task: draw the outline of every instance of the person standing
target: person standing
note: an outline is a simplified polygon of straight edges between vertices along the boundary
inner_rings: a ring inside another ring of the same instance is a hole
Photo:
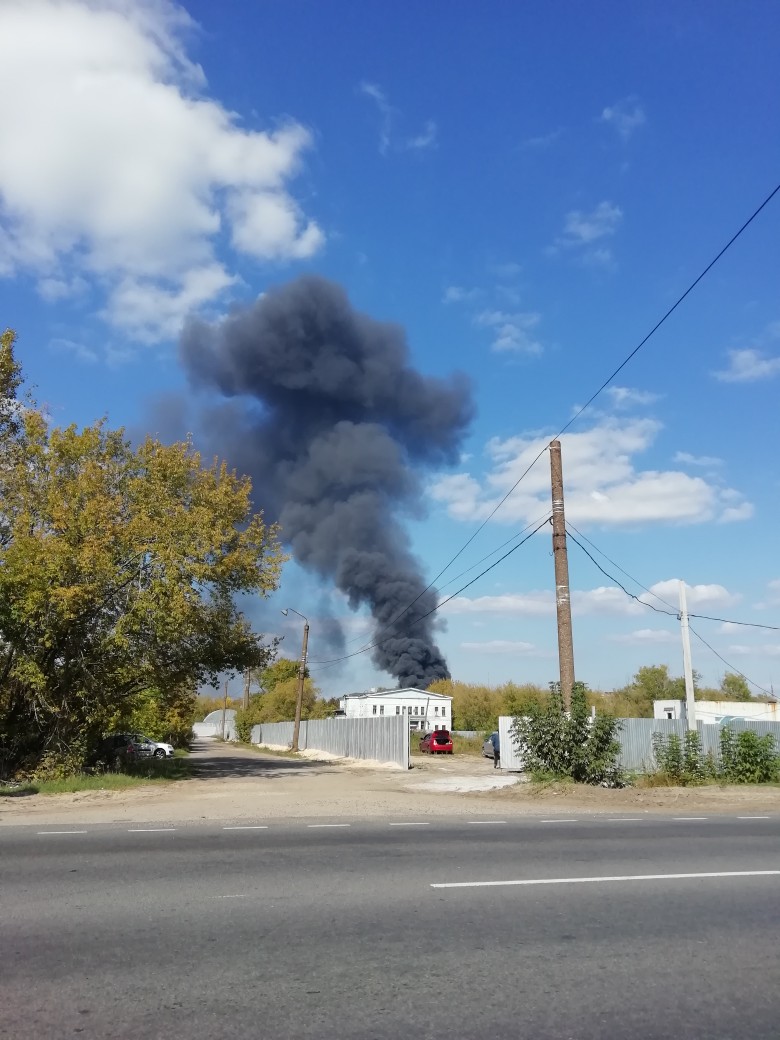
[[[494,769],[500,767],[500,749],[499,734],[497,731],[492,733],[491,738],[491,742],[493,749],[494,765]]]

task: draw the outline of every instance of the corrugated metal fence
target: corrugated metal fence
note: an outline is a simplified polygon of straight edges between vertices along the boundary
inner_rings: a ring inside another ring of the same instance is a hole
[[[621,746],[620,765],[627,769],[643,771],[652,770],[655,766],[652,742],[654,732],[666,735],[677,734],[683,741],[687,728],[686,720],[632,719],[620,719],[622,726],[619,735]],[[768,734],[773,735],[776,749],[780,751],[780,723],[767,721],[739,720],[733,719],[728,724],[728,728],[737,733],[748,729],[762,736]],[[721,726],[698,722],[697,729],[700,737],[703,754],[712,753],[717,761],[720,757],[720,742]]]
[[[393,763],[404,769],[409,768],[409,728],[406,716],[389,716],[373,718],[333,718],[322,720],[300,721],[299,748],[303,750],[317,750],[340,757],[375,761],[385,763]],[[251,730],[251,743],[276,747],[287,747],[292,743],[293,727],[292,721],[257,725]]]
[[[687,729],[686,720],[629,718],[620,720],[621,728],[618,737],[621,744],[621,752],[618,760],[621,767],[634,771],[652,771],[656,766],[653,750],[653,733],[660,733],[665,736],[676,734],[683,740]],[[499,732],[502,768],[513,771],[521,771],[523,767],[522,757],[515,747],[510,734],[514,718],[503,716],[499,718]],[[746,730],[752,730],[760,736],[767,734],[773,735],[776,749],[780,752],[780,722],[744,720],[732,720],[727,725],[736,733]],[[711,752],[718,761],[720,757],[720,726],[698,722],[697,728],[701,741],[702,750],[705,755]]]

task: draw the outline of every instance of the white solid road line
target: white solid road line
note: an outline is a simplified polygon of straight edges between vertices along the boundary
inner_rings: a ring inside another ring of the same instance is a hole
[[[534,886],[549,885],[639,881],[696,879],[773,876],[780,876],[780,870],[758,870],[756,871],[738,871],[683,873],[584,877],[532,879],[495,881],[456,882],[446,883],[433,883],[429,886],[436,889],[518,886]]]
[[[389,826],[396,827],[404,827],[427,826],[431,824],[426,821],[410,821],[408,822],[390,822]]]
[[[40,831],[36,833],[39,835],[57,835],[80,834],[85,834],[89,832],[86,830],[53,830],[51,831]]]
[[[175,832],[176,828],[130,828],[127,833],[171,833]]]
[[[323,824],[310,824],[306,826],[311,829],[336,828],[346,828],[352,826],[348,823],[327,823]]]
[[[223,826],[222,830],[245,830],[268,829],[268,825],[233,825],[229,826]]]

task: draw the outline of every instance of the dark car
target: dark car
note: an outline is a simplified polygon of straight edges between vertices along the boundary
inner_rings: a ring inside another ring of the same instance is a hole
[[[442,729],[436,731],[427,733],[421,738],[419,748],[421,752],[433,754],[453,754],[453,743],[449,731]]]
[[[90,765],[102,766],[117,770],[121,769],[123,765],[148,757],[153,753],[149,744],[138,740],[136,735],[127,733],[110,735],[99,743],[89,760]]]

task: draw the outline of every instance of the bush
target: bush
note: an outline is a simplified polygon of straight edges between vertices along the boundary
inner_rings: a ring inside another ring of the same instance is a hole
[[[703,756],[699,732],[687,731],[683,740],[676,734],[664,735],[658,732],[654,733],[652,738],[654,755],[658,769],[665,777],[669,785],[688,786],[702,783],[717,773],[717,766],[710,756]]]
[[[526,768],[533,774],[541,774],[548,778],[569,778],[577,782],[611,787],[624,786],[625,778],[617,763],[621,745],[616,738],[621,723],[612,716],[603,713],[591,718],[588,713],[585,683],[576,683],[572,695],[571,711],[566,714],[557,684],[553,684],[546,704],[528,704],[524,715],[515,717],[511,730],[513,740],[525,760]]]
[[[728,727],[724,727],[720,734],[721,768],[723,778],[732,783],[759,783],[774,782],[780,779],[780,758],[775,749],[774,737],[770,734],[760,737],[754,730],[746,730],[736,733]]]

